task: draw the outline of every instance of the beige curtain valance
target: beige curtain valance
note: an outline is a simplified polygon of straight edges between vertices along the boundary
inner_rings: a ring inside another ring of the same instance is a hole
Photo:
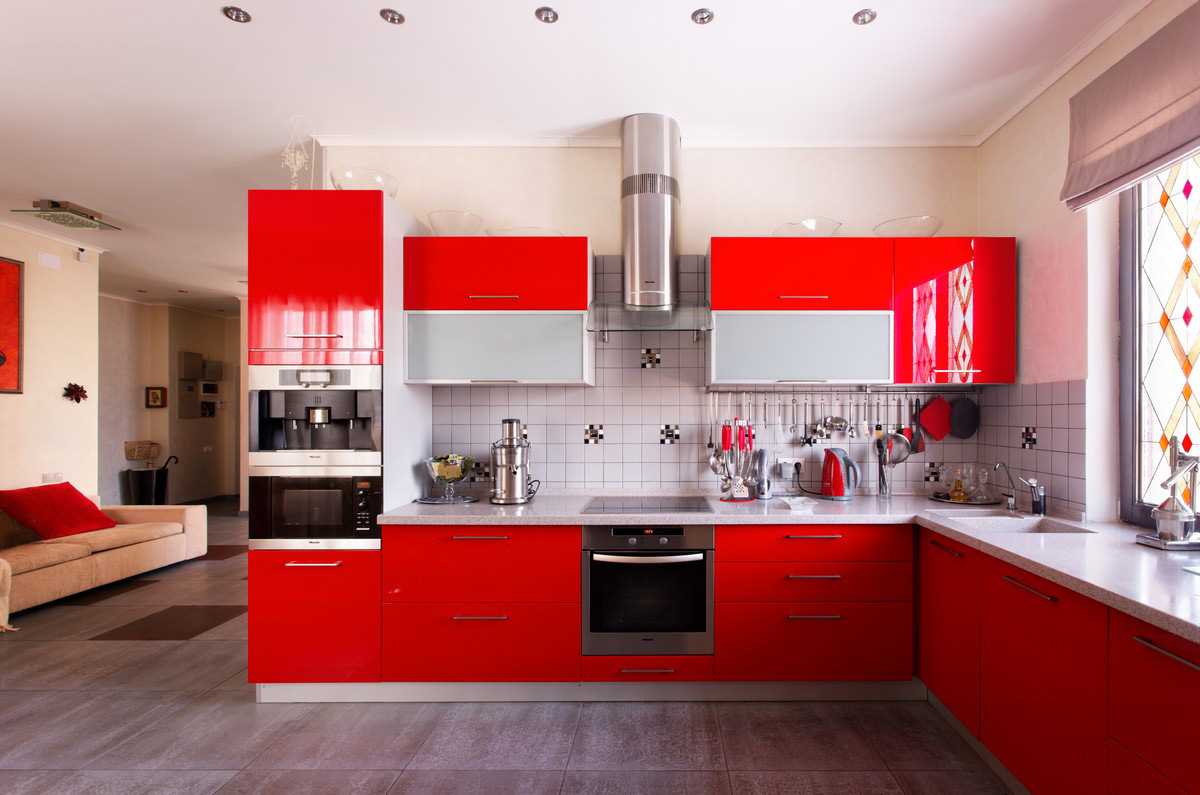
[[[1200,3],[1186,10],[1070,99],[1070,141],[1067,173],[1060,197],[1073,210],[1125,188],[1200,149],[1200,60],[1196,51],[1200,44]]]

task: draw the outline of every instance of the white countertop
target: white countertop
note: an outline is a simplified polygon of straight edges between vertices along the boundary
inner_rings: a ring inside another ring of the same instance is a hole
[[[1200,576],[1183,571],[1185,566],[1200,566],[1200,553],[1170,553],[1135,544],[1134,538],[1141,529],[1119,523],[1073,522],[1095,532],[1082,534],[1005,532],[987,528],[984,522],[971,520],[971,509],[935,503],[922,496],[897,496],[887,500],[864,496],[848,502],[815,501],[810,512],[792,512],[781,500],[747,503],[723,503],[710,497],[713,513],[581,514],[589,496],[543,495],[523,506],[498,506],[485,502],[448,506],[411,504],[387,512],[379,517],[380,525],[560,525],[607,524],[918,524],[1187,639],[1200,644]]]

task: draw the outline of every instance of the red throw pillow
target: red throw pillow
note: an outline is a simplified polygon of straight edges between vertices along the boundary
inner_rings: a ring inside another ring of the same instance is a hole
[[[114,527],[116,523],[99,509],[94,502],[85,496],[72,485],[66,482],[28,488],[0,491],[0,508],[17,522],[33,530],[43,539],[57,538],[90,531]]]

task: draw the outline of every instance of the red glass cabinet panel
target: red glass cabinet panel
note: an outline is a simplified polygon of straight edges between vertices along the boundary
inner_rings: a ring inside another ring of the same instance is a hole
[[[582,656],[582,681],[701,681],[713,679],[713,657],[708,655],[683,655],[679,656]]]
[[[919,532],[919,600],[917,629],[918,639],[918,675],[934,695],[977,737],[979,732],[980,653],[980,577],[982,553],[922,528]]]
[[[913,533],[911,525],[820,525],[795,524],[789,525],[720,526],[715,529],[720,561],[911,561],[913,552]]]
[[[710,239],[710,301],[713,310],[887,310],[892,308],[893,241],[885,238],[826,238],[727,237]]]
[[[248,260],[249,266],[247,346],[250,364],[367,364],[382,362],[383,278],[383,193],[378,191],[323,191],[253,190],[248,195]]]
[[[1105,766],[1098,757],[1106,740],[1106,667],[1107,609],[1100,604],[1001,561],[987,559],[982,581],[980,740],[1032,793],[1104,792]]]
[[[1189,791],[1172,783],[1137,755],[1114,740],[1109,740],[1107,747],[1108,786],[1105,792],[1109,795],[1189,795]]]
[[[260,683],[343,682],[378,681],[380,677],[381,630],[380,579],[380,552],[353,550],[306,550],[296,551],[256,550],[249,552],[248,613],[249,681]]]
[[[587,237],[436,237],[409,237],[405,239],[404,309],[409,310],[586,310],[589,302],[590,267]]]
[[[1109,661],[1109,724],[1111,737],[1189,792],[1200,792],[1200,783],[1197,779],[1195,759],[1164,738],[1191,736],[1195,729],[1195,716],[1200,706],[1200,646],[1114,610],[1110,610]]]
[[[1016,245],[1014,238],[962,237],[895,239],[895,383],[1013,383],[1016,377],[1017,321]]]

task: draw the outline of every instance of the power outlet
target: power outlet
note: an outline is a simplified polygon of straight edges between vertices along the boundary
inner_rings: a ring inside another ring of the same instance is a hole
[[[64,480],[63,474],[60,472],[53,472],[49,473],[42,473],[42,483],[45,484],[58,483]]]
[[[804,464],[803,459],[794,457],[779,457],[777,461],[779,469],[777,477],[781,480],[786,481],[792,481],[798,471],[802,473]]]
[[[214,449],[213,445],[204,445],[202,448],[202,453],[209,454],[213,453]]]

